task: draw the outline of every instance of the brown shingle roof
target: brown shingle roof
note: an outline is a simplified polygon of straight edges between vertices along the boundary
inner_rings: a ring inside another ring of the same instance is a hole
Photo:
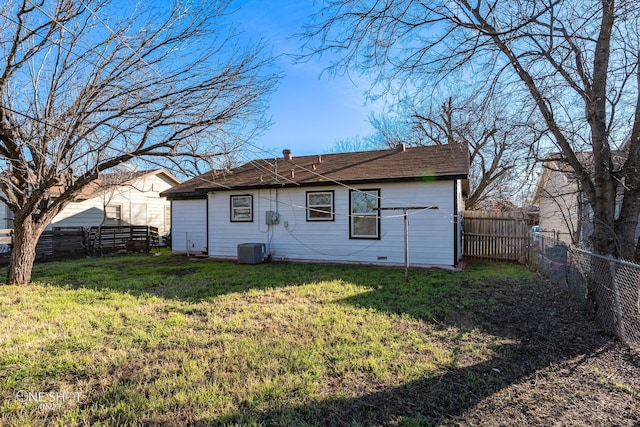
[[[213,170],[171,188],[160,194],[169,198],[200,197],[210,191],[225,189],[249,189],[291,186],[314,186],[341,183],[347,184],[377,182],[396,182],[435,179],[466,179],[469,171],[469,156],[467,146],[460,144],[443,145],[408,148],[404,151],[396,150],[386,150],[293,157],[289,161],[282,158],[253,160],[227,172]]]
[[[87,200],[101,195],[110,191],[119,186],[133,185],[136,182],[146,177],[161,174],[165,175],[168,179],[178,184],[180,181],[171,174],[163,169],[130,171],[115,173],[102,173],[97,179],[86,186],[82,190],[78,195],[76,200]],[[51,192],[52,196],[56,197],[63,191],[63,187],[52,187]]]

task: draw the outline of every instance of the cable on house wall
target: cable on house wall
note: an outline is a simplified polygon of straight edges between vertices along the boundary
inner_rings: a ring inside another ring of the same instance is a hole
[[[355,255],[364,251],[381,242],[382,238],[388,234],[384,232],[380,237],[380,239],[372,239],[370,244],[357,250],[348,253],[338,254],[334,249],[330,252],[325,252],[321,251],[314,247],[310,246],[306,244],[301,240],[296,237],[295,234],[288,230],[287,230],[292,238],[302,246],[311,251],[319,255],[332,256],[346,257]]]

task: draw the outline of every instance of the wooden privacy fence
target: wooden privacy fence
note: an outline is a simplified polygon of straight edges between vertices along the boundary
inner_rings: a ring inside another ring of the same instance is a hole
[[[91,255],[98,255],[111,253],[142,252],[148,253],[153,248],[157,248],[159,244],[159,236],[157,227],[147,226],[132,226],[111,226],[91,227],[88,231],[88,247]]]
[[[529,223],[527,215],[523,212],[499,212],[477,211],[463,211],[463,255],[468,257],[495,260],[509,260],[523,262],[527,259],[529,243]]]
[[[36,246],[36,260],[41,261],[84,257],[90,255],[98,255],[125,252],[150,252],[152,248],[157,248],[159,244],[158,228],[149,226],[106,226],[89,228],[77,227],[59,227],[43,232]],[[8,263],[12,242],[11,229],[0,229],[0,265]]]
[[[38,241],[36,248],[36,260],[41,261],[84,257],[87,253],[85,233],[82,227],[56,227],[52,230],[48,230],[43,233]]]
[[[85,233],[82,227],[56,227],[52,230],[47,230],[43,232],[36,246],[36,261],[42,261],[83,257],[87,255]],[[12,243],[12,229],[0,229],[0,264],[8,264]]]

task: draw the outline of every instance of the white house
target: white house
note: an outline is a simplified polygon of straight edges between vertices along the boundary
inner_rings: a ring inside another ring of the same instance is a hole
[[[180,183],[178,179],[163,169],[156,170],[138,171],[114,174],[104,174],[82,193],[79,201],[68,204],[54,219],[49,227],[70,226],[126,225],[150,225],[158,228],[159,236],[170,234],[171,215],[170,202],[159,194]]]
[[[550,156],[544,161],[531,204],[539,207],[539,223],[540,229],[546,232],[545,236],[550,237],[554,236],[563,242],[581,247],[589,247],[589,240],[593,230],[593,213],[587,197],[581,188],[573,170],[557,153]],[[623,165],[628,155],[625,151],[616,151],[612,153],[613,166],[618,169]],[[576,153],[579,161],[590,168],[593,161],[593,156],[591,152]],[[624,187],[621,183],[617,189],[618,194],[616,209],[616,218],[619,213]],[[635,235],[640,237],[640,223]]]
[[[48,228],[70,226],[76,227],[80,226],[85,227],[105,225],[150,225],[158,228],[159,235],[168,235],[170,230],[170,202],[159,194],[180,183],[178,179],[163,169],[154,170],[121,172],[112,174],[103,174],[80,194],[78,200],[67,205],[53,220]],[[5,228],[12,228],[11,219],[12,215],[4,203],[0,202],[0,212],[5,213],[3,220]],[[56,197],[54,188],[52,196]]]
[[[456,266],[461,257],[461,229],[460,214],[463,209],[463,188],[466,184],[469,167],[469,156],[467,146],[455,144],[437,146],[406,148],[402,144],[396,150],[387,150],[294,157],[289,150],[283,150],[284,158],[254,160],[228,171],[211,171],[160,193],[171,201],[172,217],[172,251],[178,253],[196,253],[222,259],[237,259],[239,246],[248,243],[264,244],[265,256],[277,260],[308,262],[355,263],[385,265],[404,265],[405,231],[404,211],[407,215],[409,260],[411,266]]]

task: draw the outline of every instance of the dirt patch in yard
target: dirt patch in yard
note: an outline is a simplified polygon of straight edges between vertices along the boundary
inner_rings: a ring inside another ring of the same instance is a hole
[[[637,425],[640,421],[640,355],[604,333],[596,324],[588,309],[572,300],[563,288],[541,278],[539,286],[504,283],[487,290],[497,302],[496,310],[471,310],[468,321],[483,325],[484,330],[494,335],[511,338],[515,344],[498,350],[500,356],[491,363],[491,372],[485,367],[472,367],[471,370],[496,377],[493,391],[485,394],[482,389],[476,403],[471,402],[458,406],[454,398],[449,400],[449,408],[438,421],[444,424],[483,425],[621,425]],[[455,410],[461,406],[466,410]]]
[[[572,426],[640,426],[640,355],[602,332],[593,320],[588,309],[573,301],[564,289],[539,277],[534,279],[515,282],[495,282],[477,288],[486,304],[477,304],[438,319],[443,329],[455,326],[481,340],[485,337],[493,337],[489,343],[496,356],[488,359],[466,355],[464,360],[438,374],[396,387],[373,384],[342,399],[331,399],[295,408],[271,411],[258,416],[258,422],[268,424],[286,419],[289,413],[312,424],[337,425],[418,425],[537,426],[561,425]],[[336,390],[345,386],[335,383]]]

